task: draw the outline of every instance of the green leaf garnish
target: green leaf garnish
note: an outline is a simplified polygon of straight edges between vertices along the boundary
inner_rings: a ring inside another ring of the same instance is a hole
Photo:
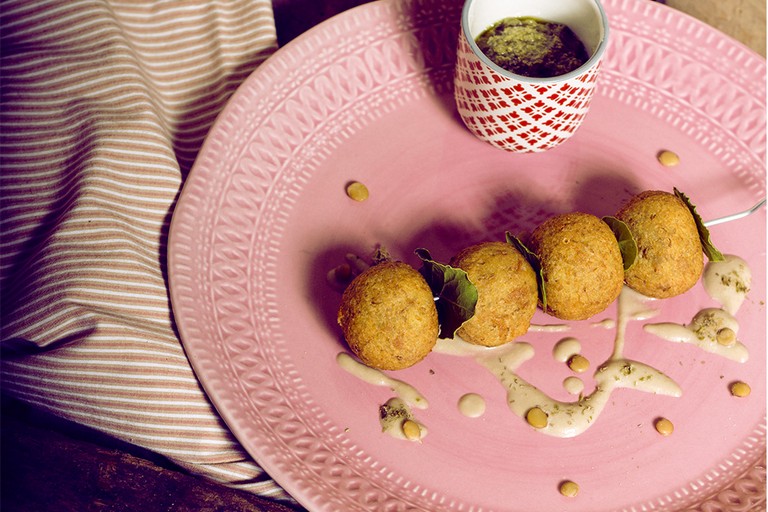
[[[700,215],[696,212],[696,208],[687,196],[676,188],[674,188],[675,195],[683,201],[691,212],[696,224],[703,251],[709,260],[709,261],[716,262],[724,261],[724,256],[714,245],[711,240],[709,230],[705,225]]]
[[[638,249],[637,244],[628,226],[621,220],[611,216],[606,216],[601,219],[612,229],[620,249],[623,261],[623,266],[625,271],[629,270],[637,260],[638,254]]]
[[[527,248],[519,239],[508,232],[505,233],[507,243],[513,245],[526,259],[533,269],[536,275],[539,294],[539,299],[541,304],[542,310],[546,312],[547,308],[546,289],[543,273],[540,260],[538,256]]]
[[[440,327],[439,338],[453,338],[457,329],[465,322],[474,316],[478,296],[477,287],[469,280],[466,271],[433,261],[428,250],[423,248],[417,248],[414,253],[423,261],[420,272],[424,277],[436,298],[436,305]]]

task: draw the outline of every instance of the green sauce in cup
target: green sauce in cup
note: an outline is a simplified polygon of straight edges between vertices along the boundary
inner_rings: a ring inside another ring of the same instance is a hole
[[[481,33],[476,39],[477,45],[490,60],[502,68],[515,74],[530,77],[547,78],[565,74],[578,68],[589,59],[589,55],[583,43],[569,27],[563,24],[542,20],[532,17],[509,17],[499,21]]]

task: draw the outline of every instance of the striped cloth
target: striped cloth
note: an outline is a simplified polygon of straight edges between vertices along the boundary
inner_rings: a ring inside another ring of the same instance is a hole
[[[0,290],[2,294],[2,391],[65,418],[161,454],[193,472],[270,497],[286,498],[285,494],[242,449],[215,412],[194,376],[173,327],[166,282],[165,251],[170,216],[182,183],[211,124],[233,91],[277,46],[270,0],[9,0],[0,6],[0,42],[2,46],[0,180]]]

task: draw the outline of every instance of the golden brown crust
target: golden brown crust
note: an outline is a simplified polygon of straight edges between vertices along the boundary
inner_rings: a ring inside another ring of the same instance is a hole
[[[683,201],[673,194],[667,192],[649,190],[636,195],[617,213],[616,217],[626,223],[633,235],[638,246],[638,258],[633,266],[624,274],[627,285],[642,294],[653,298],[667,298],[681,294],[693,287],[699,279],[703,271],[704,259],[700,239],[693,215]]]
[[[541,260],[542,274],[545,285],[547,305],[546,312],[558,318],[566,320],[583,320],[603,311],[617,298],[623,285],[624,274],[622,256],[615,237],[609,226],[596,216],[584,213],[574,212],[551,217],[536,228],[531,235],[529,247]]]
[[[503,242],[485,242],[463,249],[451,261],[452,266],[460,268],[466,272],[470,280],[477,287],[478,297],[474,316],[462,325],[457,332],[466,342],[486,346],[497,346],[510,341],[527,332],[538,301],[538,291],[535,272],[525,258],[510,244]]]
[[[337,319],[350,349],[368,366],[386,370],[398,370],[414,365],[428,355],[436,343],[439,328],[436,308],[431,290],[421,274],[406,263],[387,261],[373,266],[355,278],[343,294]]]

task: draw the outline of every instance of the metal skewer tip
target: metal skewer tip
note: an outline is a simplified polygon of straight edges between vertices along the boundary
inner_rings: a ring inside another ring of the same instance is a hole
[[[764,198],[747,210],[719,218],[704,222],[704,226],[708,227],[727,222],[734,220],[740,219],[749,215],[753,213],[766,204],[766,199]]]

